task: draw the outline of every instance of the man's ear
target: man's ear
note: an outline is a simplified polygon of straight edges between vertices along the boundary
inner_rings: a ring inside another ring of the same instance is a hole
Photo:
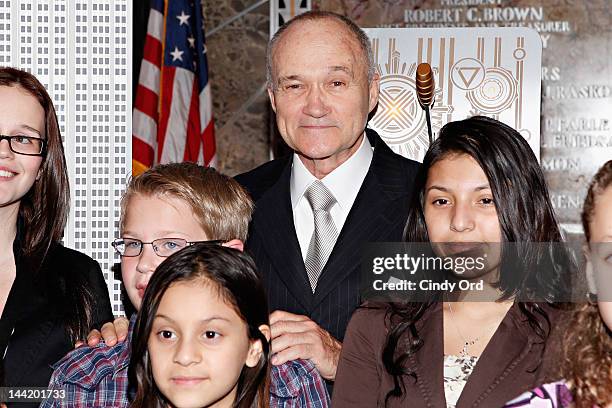
[[[222,244],[222,246],[237,249],[240,251],[244,251],[244,243],[240,240],[236,239],[232,239],[234,240],[231,240]]]
[[[245,364],[249,367],[255,367],[260,360],[263,353],[263,346],[261,340],[252,340]],[[270,327],[267,325],[262,325],[258,328],[267,340],[269,343],[270,337]]]
[[[272,88],[272,87],[269,86],[267,89],[271,105],[274,112],[276,113],[276,108],[274,92]]]
[[[369,86],[369,112],[371,112],[376,106],[378,102],[379,97],[380,83],[380,75],[376,72],[375,72]]]

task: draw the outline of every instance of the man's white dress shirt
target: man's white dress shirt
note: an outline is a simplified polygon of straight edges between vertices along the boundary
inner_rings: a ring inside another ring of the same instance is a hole
[[[340,233],[368,171],[373,157],[373,150],[365,133],[359,149],[353,155],[321,180],[326,187],[331,191],[337,202],[330,211],[334,223],[339,234]],[[291,199],[295,228],[303,259],[305,259],[314,229],[314,217],[313,212],[308,201],[304,196],[305,191],[316,179],[304,165],[298,155],[294,153],[290,183]]]

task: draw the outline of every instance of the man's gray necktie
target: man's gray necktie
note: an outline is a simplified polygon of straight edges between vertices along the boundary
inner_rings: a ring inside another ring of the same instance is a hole
[[[305,265],[313,294],[314,292],[320,275],[334,247],[338,234],[337,230],[330,213],[331,209],[336,202],[335,198],[329,190],[320,180],[316,180],[308,188],[304,194],[310,205],[313,211],[314,217],[314,232],[310,241],[305,261]]]

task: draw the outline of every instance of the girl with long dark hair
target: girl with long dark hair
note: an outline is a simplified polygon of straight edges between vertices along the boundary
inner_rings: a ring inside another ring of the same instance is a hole
[[[242,408],[267,407],[269,403],[267,379],[269,364],[269,340],[270,332],[266,297],[251,258],[237,250],[199,242],[172,255],[159,265],[148,284],[135,325],[129,373],[130,383],[138,388],[132,407],[238,407]]]
[[[0,352],[3,375],[0,384],[6,386],[47,386],[52,372],[52,365],[70,351],[77,340],[84,339],[91,328],[112,318],[108,291],[99,265],[88,256],[66,248],[60,244],[69,209],[69,185],[61,136],[53,104],[43,85],[32,74],[13,68],[0,68],[0,313]]]
[[[478,406],[487,407],[502,406],[508,399],[554,375],[554,359],[550,359],[559,338],[553,333],[564,313],[553,303],[565,297],[566,267],[572,264],[566,252],[551,244],[547,247],[533,243],[553,243],[562,241],[540,165],[528,144],[518,132],[503,123],[482,116],[446,124],[427,152],[415,183],[415,191],[405,230],[405,240],[409,242],[431,242],[432,252],[440,256],[473,249],[476,244],[489,248],[490,253],[499,255],[488,259],[482,273],[463,277],[472,282],[482,281],[484,287],[476,293],[453,293],[435,292],[426,301],[365,305],[355,313],[346,334],[332,401],[335,407],[468,407]],[[476,301],[476,295],[488,298]]]

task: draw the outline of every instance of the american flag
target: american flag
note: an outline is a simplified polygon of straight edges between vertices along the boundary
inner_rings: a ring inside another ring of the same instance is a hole
[[[135,175],[158,163],[189,161],[215,166],[215,145],[210,86],[208,79],[208,70],[201,0],[152,0],[142,62],[133,113],[133,171]]]

